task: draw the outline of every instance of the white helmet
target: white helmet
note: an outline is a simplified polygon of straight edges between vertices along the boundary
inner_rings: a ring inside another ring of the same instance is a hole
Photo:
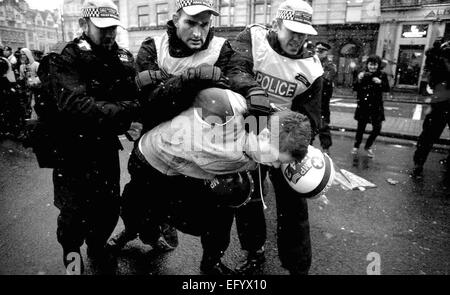
[[[316,198],[326,193],[326,192],[332,184],[334,179],[335,173],[333,162],[331,158],[326,154],[322,153],[319,149],[309,145],[307,154],[303,160],[300,163],[296,161],[289,164],[282,164],[281,166],[282,172],[286,180],[293,189],[298,192],[301,197],[308,198]]]

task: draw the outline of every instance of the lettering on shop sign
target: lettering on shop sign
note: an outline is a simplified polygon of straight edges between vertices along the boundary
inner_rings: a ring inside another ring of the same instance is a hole
[[[450,8],[445,8],[447,9],[441,9],[443,10],[438,9],[436,12],[434,11],[433,10],[428,13],[425,17],[434,17],[442,15],[450,15]]]

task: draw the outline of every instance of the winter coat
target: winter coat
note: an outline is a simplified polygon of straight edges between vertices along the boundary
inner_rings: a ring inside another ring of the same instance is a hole
[[[379,71],[372,73],[365,71],[362,79],[361,80],[357,78],[355,84],[354,82],[353,90],[357,92],[357,107],[355,111],[354,118],[356,120],[369,120],[369,122],[378,122],[386,120],[385,119],[383,101],[383,92],[389,92],[390,90],[389,84],[387,76],[384,72]],[[372,79],[376,77],[382,80],[380,84],[375,83]]]
[[[59,115],[54,124],[59,127],[58,134],[59,147],[64,161],[71,162],[71,160],[91,161],[102,156],[105,152],[122,149],[118,136],[128,130],[132,121],[136,119],[139,107],[137,96],[137,90],[134,79],[136,74],[133,57],[130,52],[114,44],[113,49],[109,51],[95,45],[87,36],[83,35],[67,44],[59,55],[55,55],[49,62],[56,74],[57,79],[53,79],[52,85],[56,92],[55,96]],[[43,77],[44,73],[40,73]]]
[[[206,87],[200,82],[195,80],[189,81],[183,81],[180,76],[173,76],[160,85],[149,85],[143,88],[140,94],[142,109],[142,114],[143,132],[149,130],[153,127],[174,117],[191,106],[194,101],[185,99],[189,97],[194,98],[193,94]],[[149,70],[159,70],[157,51],[154,38],[148,37],[141,45],[136,59],[136,63],[138,72]],[[169,53],[171,57],[183,59],[192,56],[195,52],[188,47],[176,36],[176,28],[172,20],[167,23],[167,33],[169,40]],[[220,52],[218,61],[213,65],[219,67],[223,72],[231,57],[234,52],[229,42],[225,41]],[[204,44],[200,51],[206,50],[214,36],[214,30],[211,28]]]
[[[230,80],[231,88],[245,97],[266,92],[255,79],[255,74],[253,70],[254,66],[254,58],[252,52],[252,44],[251,27],[248,27],[238,35],[234,44],[234,49],[238,52],[232,58],[227,69],[226,75]],[[313,135],[317,134],[321,123],[321,103],[322,87],[323,77],[318,77],[304,92],[294,97],[292,101],[291,109],[308,116],[311,124]],[[281,56],[285,56],[293,60],[300,60],[312,57],[311,53],[305,49],[296,56],[287,56],[283,51],[279,43],[276,32],[272,31],[268,31],[267,38],[270,46],[275,52]],[[316,60],[320,65],[320,61]]]
[[[39,62],[35,61],[32,52],[27,48],[22,48],[20,53],[24,53],[27,57],[28,59],[28,63],[24,63],[20,65],[20,70],[19,68],[20,76],[19,80],[23,81],[25,86],[33,88],[37,87],[40,85],[40,81],[38,77],[37,73],[39,66]]]

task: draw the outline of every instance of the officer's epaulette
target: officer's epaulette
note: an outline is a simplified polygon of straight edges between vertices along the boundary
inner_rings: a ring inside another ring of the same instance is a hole
[[[118,50],[119,53],[123,53],[129,56],[133,56],[133,54],[128,50],[124,48],[120,47]]]

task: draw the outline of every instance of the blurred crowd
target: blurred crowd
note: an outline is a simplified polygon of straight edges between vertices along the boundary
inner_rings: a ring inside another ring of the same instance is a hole
[[[33,110],[34,102],[34,98],[41,84],[37,74],[39,63],[44,54],[42,51],[25,48],[19,48],[14,51],[10,46],[0,47],[0,91],[1,95],[0,104],[0,138],[8,138],[16,140],[23,140],[25,135],[25,128],[27,120],[36,119],[36,115]]]

